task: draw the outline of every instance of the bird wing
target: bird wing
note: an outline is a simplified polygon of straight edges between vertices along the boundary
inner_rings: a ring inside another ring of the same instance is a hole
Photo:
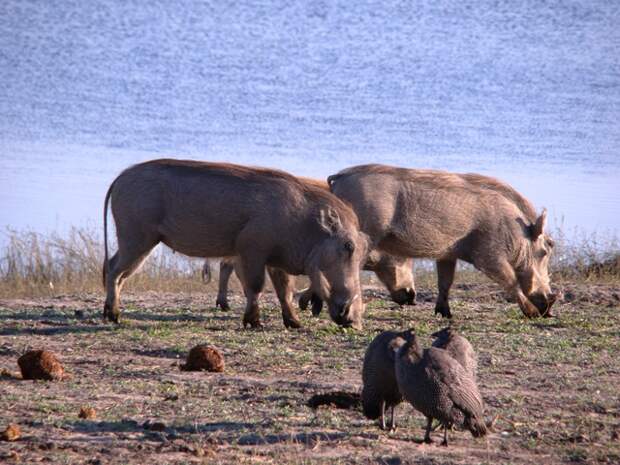
[[[429,359],[433,365],[433,369],[438,376],[440,380],[447,388],[449,397],[458,408],[471,415],[483,413],[483,401],[476,384],[471,375],[444,349],[432,348],[429,351]]]

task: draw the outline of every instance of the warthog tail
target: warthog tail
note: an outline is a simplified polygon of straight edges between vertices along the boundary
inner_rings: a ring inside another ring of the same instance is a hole
[[[103,218],[104,232],[104,260],[102,274],[102,281],[104,289],[106,288],[106,278],[109,271],[108,249],[107,230],[107,212],[112,189],[115,182],[112,182],[106,194],[104,202]]]

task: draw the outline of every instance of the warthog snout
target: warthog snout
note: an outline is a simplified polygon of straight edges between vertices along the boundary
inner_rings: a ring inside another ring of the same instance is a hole
[[[334,322],[341,326],[359,328],[361,327],[361,312],[356,304],[357,295],[354,297],[346,300],[336,299],[329,303],[329,312],[331,317]],[[360,300],[359,304],[362,305]],[[354,306],[356,307],[354,311]]]
[[[416,293],[414,289],[410,288],[401,288],[391,292],[391,297],[394,302],[400,305],[414,305],[415,301]]]
[[[330,312],[334,318],[335,321],[339,324],[346,322],[349,311],[351,304],[351,299],[343,302],[341,301],[333,303]]]
[[[546,294],[540,293],[535,293],[530,295],[529,299],[536,307],[539,311],[540,315],[544,317],[553,317],[554,315],[551,310],[552,305],[554,304],[557,299],[557,294],[552,292]]]

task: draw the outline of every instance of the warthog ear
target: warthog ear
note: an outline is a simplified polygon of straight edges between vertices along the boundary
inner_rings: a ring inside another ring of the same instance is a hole
[[[342,229],[342,224],[339,216],[336,210],[330,207],[320,209],[320,214],[319,223],[323,230],[324,230],[330,234],[335,234]]]
[[[531,236],[532,240],[536,240],[539,236],[543,234],[546,225],[547,213],[546,209],[543,209],[542,213],[537,219],[535,223],[530,226]]]

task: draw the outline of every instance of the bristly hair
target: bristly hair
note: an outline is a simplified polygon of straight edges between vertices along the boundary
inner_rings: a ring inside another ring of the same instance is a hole
[[[410,169],[378,164],[369,164],[347,168],[334,175],[328,177],[328,182],[330,186],[339,178],[346,175],[361,173],[389,174],[405,181],[411,180],[411,173],[414,172],[417,181],[428,182],[443,188],[460,188],[475,191],[481,189],[493,191],[515,204],[529,222],[533,224],[538,217],[532,203],[509,185],[495,178],[474,173],[466,173],[462,174],[438,170],[420,169]]]

